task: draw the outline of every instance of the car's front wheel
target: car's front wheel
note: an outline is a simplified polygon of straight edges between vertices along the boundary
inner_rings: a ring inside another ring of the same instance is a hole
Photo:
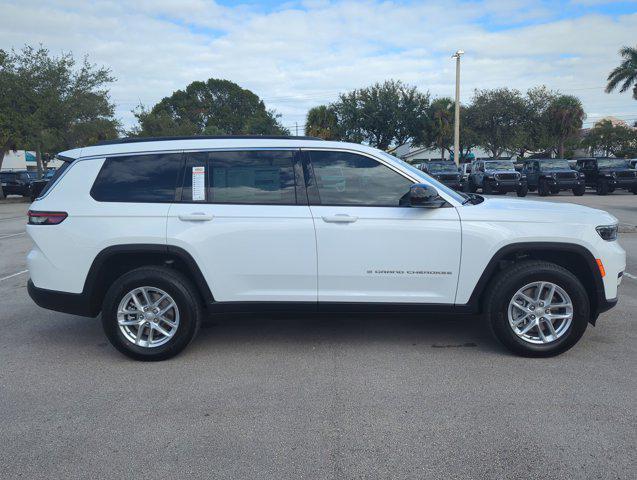
[[[590,311],[588,296],[580,281],[568,270],[555,264],[543,261],[524,261],[500,272],[491,284],[486,297],[485,308],[488,320],[495,336],[511,351],[522,356],[543,357],[557,355],[571,348],[581,338],[587,327]]]
[[[517,187],[516,192],[517,196],[520,197],[525,197],[528,193],[528,186],[523,184],[523,185]]]
[[[152,361],[168,359],[182,351],[193,339],[198,329],[202,315],[202,308],[196,291],[189,280],[180,273],[169,268],[149,266],[136,269],[124,274],[113,283],[105,296],[102,312],[102,324],[106,335],[113,346],[121,352],[134,359]]]
[[[601,178],[598,182],[596,188],[596,193],[599,195],[607,195],[610,191],[609,183],[607,179]]]
[[[585,186],[583,185],[578,185],[572,189],[574,195],[577,196],[583,196],[585,192]]]

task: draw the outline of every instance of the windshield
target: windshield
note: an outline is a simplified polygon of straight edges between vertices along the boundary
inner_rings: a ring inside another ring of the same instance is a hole
[[[457,172],[457,168],[456,168],[455,164],[451,163],[449,164],[435,163],[431,163],[427,165],[427,167],[430,172],[446,172],[450,171]]]
[[[621,159],[598,159],[598,168],[630,168],[627,160]]]
[[[490,162],[485,162],[485,169],[488,170],[515,170],[513,163],[509,161],[488,161]]]
[[[554,161],[546,162],[541,162],[539,167],[543,170],[567,169],[570,169],[570,166],[567,160],[555,160]]]
[[[467,199],[467,197],[437,181],[424,172],[413,166],[394,156],[380,150],[378,151],[381,155],[392,161],[397,162],[413,176],[423,180],[427,183],[435,187],[437,190],[442,191],[457,202],[462,203]]]

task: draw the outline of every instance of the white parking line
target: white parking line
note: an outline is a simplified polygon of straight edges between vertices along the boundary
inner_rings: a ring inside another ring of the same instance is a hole
[[[637,276],[631,274],[626,272],[624,272],[624,276],[625,276],[631,279],[636,280],[637,280]]]
[[[23,235],[27,232],[20,232],[22,233],[10,234],[4,235],[0,235],[0,239],[8,238],[18,236]]]
[[[6,280],[17,276],[28,272],[28,270],[24,270],[10,275],[0,278],[0,281]]]

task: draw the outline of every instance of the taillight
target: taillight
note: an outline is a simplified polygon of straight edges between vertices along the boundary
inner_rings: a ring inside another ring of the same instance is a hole
[[[67,218],[68,214],[65,212],[48,212],[32,211],[28,210],[28,224],[33,225],[55,225],[60,224],[63,220]]]

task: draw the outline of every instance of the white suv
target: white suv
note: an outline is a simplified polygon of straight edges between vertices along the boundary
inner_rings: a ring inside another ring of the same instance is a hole
[[[605,212],[575,205],[491,198],[455,192],[413,167],[381,151],[360,145],[297,137],[200,138],[120,140],[65,152],[57,157],[67,162],[31,207],[27,230],[35,245],[28,255],[30,297],[44,308],[93,317],[101,313],[104,330],[115,348],[132,357],[145,360],[165,359],[178,353],[192,340],[205,313],[290,309],[346,312],[352,310],[484,313],[497,338],[515,353],[531,356],[550,356],[565,351],[576,343],[590,322],[614,305],[625,264],[625,253],[617,241],[617,219]]]

